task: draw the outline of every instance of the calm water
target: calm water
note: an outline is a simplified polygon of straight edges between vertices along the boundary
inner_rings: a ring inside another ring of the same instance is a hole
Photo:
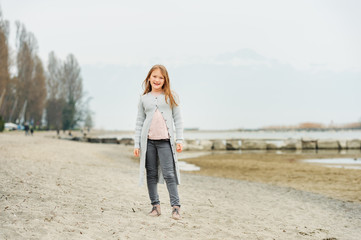
[[[338,139],[342,140],[361,139],[361,130],[353,131],[348,130],[348,131],[342,130],[344,131],[281,131],[283,132],[277,131],[212,131],[214,132],[206,131],[191,131],[183,133],[186,139],[248,139],[263,139],[278,140],[282,140],[290,138],[297,139],[305,138],[318,139]]]
[[[353,164],[360,165],[361,167],[361,158],[353,158],[355,159],[347,158],[335,158],[333,159],[312,159],[304,160],[304,162],[314,163],[331,164]]]
[[[361,170],[361,158],[332,158],[328,159],[309,159],[303,160],[300,162],[309,163],[320,164],[325,167],[339,168],[350,169],[354,169]],[[199,171],[201,168],[193,164],[190,164],[186,162],[187,158],[196,157],[209,154],[209,152],[198,152],[200,153],[192,152],[185,152],[179,155],[179,159],[183,161],[179,161],[179,166],[181,170],[186,171]],[[218,152],[216,153],[212,153],[215,154],[222,154],[222,152]]]
[[[199,171],[200,169],[200,167],[193,164],[188,163],[184,161],[179,161],[178,164],[180,170],[185,171]]]
[[[361,139],[361,130],[342,130],[338,131],[184,131],[184,139],[195,139],[199,140],[204,139],[264,139],[269,141],[277,145],[282,145],[284,140],[289,138],[294,139],[331,139],[344,140]],[[210,151],[189,152],[185,151],[177,157],[179,157],[180,169],[184,171],[198,171],[199,167],[192,164],[187,164],[186,159],[188,158],[211,154],[220,154],[229,153],[229,151]],[[309,161],[323,161],[320,163],[327,167],[337,167],[344,168],[361,169],[361,165],[350,164],[348,165],[343,162],[351,161],[351,159],[345,160],[340,160],[340,157],[339,160],[329,159],[332,163],[328,163],[325,159],[311,160]],[[119,139],[126,138],[134,138],[134,131],[120,132],[105,134],[98,137],[115,137]],[[340,151],[336,151],[336,153],[341,155],[350,152],[351,150],[344,150]],[[240,151],[232,151],[232,153],[237,153],[242,154],[244,151],[238,150]],[[276,151],[277,154],[282,154],[282,151]],[[259,153],[266,153],[266,151],[259,151]],[[357,153],[361,150],[352,150]],[[302,152],[295,152],[296,154],[300,154]],[[360,159],[357,164],[361,161]]]
[[[313,163],[320,164],[325,167],[338,168],[350,169],[354,169],[361,170],[361,158],[353,158],[355,159],[349,158],[336,158],[332,159],[312,159],[302,160],[302,162],[307,163]],[[179,161],[179,166],[181,170],[186,171],[199,171],[201,168],[193,164],[190,164],[184,161]],[[181,158],[185,160],[186,160],[186,156],[185,158]]]
[[[339,131],[184,131],[184,138],[187,139],[261,139],[278,140],[282,140],[290,138],[297,139],[305,138],[312,139],[335,139],[344,140],[361,139],[361,130],[341,130]],[[107,137],[128,138],[134,138],[134,132],[121,132],[114,134],[105,134],[100,137]]]
[[[326,167],[344,168],[347,169],[361,169],[361,158],[335,158],[331,159],[310,159],[304,160],[301,162],[310,163],[315,163],[320,164]]]

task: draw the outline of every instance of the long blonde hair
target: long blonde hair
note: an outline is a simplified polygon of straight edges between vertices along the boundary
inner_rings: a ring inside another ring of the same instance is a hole
[[[164,78],[164,83],[162,87],[163,90],[165,95],[165,100],[168,105],[168,103],[167,99],[171,100],[170,101],[170,107],[173,108],[174,106],[178,106],[178,104],[175,100],[175,98],[176,96],[178,103],[179,101],[177,94],[173,91],[171,90],[170,86],[170,82],[168,73],[166,69],[163,65],[157,64],[152,67],[148,73],[147,77],[146,78],[143,82],[142,84],[145,90],[144,91],[143,95],[148,93],[152,91],[152,87],[150,83],[149,79],[151,75],[154,70],[159,69],[161,72]]]

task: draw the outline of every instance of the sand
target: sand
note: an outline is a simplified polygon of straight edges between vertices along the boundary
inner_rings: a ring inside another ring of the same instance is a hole
[[[352,151],[355,153],[346,153],[341,155],[336,152],[331,154],[328,150],[320,153],[305,153],[283,152],[283,154],[269,153],[250,153],[234,154],[230,153],[226,154],[216,154],[194,158],[186,159],[187,162],[194,164],[200,167],[201,171],[194,173],[197,174],[221,177],[258,182],[267,183],[284,187],[291,187],[300,190],[323,194],[324,195],[342,200],[361,203],[361,170],[326,167],[320,164],[303,163],[302,159],[327,159],[338,158],[361,159],[361,151]]]
[[[162,216],[154,218],[146,216],[150,209],[146,187],[138,187],[138,163],[132,159],[132,147],[117,145],[94,144],[68,141],[50,138],[48,133],[27,137],[17,133],[1,133],[0,138],[0,239],[358,239],[361,235],[361,204],[339,200],[319,194],[313,193],[267,184],[224,178],[181,173],[182,183],[179,187],[182,206],[181,211],[183,219],[179,221],[171,219],[169,201],[165,185],[159,185],[162,211]]]

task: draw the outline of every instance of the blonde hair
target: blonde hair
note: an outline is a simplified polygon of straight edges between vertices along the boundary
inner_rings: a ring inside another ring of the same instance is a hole
[[[170,101],[170,107],[173,108],[174,106],[178,106],[178,104],[175,100],[175,96],[176,97],[178,102],[179,102],[178,97],[176,93],[170,89],[170,82],[168,73],[166,69],[163,65],[158,64],[156,65],[155,65],[150,69],[146,78],[143,82],[144,90],[145,88],[143,95],[148,93],[152,91],[152,87],[150,83],[149,79],[151,75],[154,70],[159,69],[164,78],[164,83],[162,87],[163,90],[165,95],[165,100],[168,105],[168,103],[167,99],[171,100]]]

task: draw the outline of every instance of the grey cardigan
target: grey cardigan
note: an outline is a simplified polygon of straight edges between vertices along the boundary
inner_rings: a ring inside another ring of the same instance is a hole
[[[139,183],[140,186],[144,185],[144,177],[147,146],[148,134],[150,126],[152,121],[153,115],[158,107],[165,121],[170,136],[170,140],[174,163],[176,172],[177,184],[180,184],[180,173],[178,165],[178,160],[176,150],[176,143],[183,143],[183,123],[180,108],[179,102],[178,98],[175,99],[179,106],[174,106],[172,110],[169,104],[169,98],[168,101],[168,105],[166,102],[164,93],[157,96],[155,96],[150,92],[141,96],[138,105],[138,112],[136,121],[136,125],[134,141],[134,148],[140,148],[140,160]],[[158,163],[158,183],[164,183],[164,178],[160,167]],[[175,139],[173,124],[175,127],[176,133],[176,137]],[[174,143],[174,139],[176,140]]]

